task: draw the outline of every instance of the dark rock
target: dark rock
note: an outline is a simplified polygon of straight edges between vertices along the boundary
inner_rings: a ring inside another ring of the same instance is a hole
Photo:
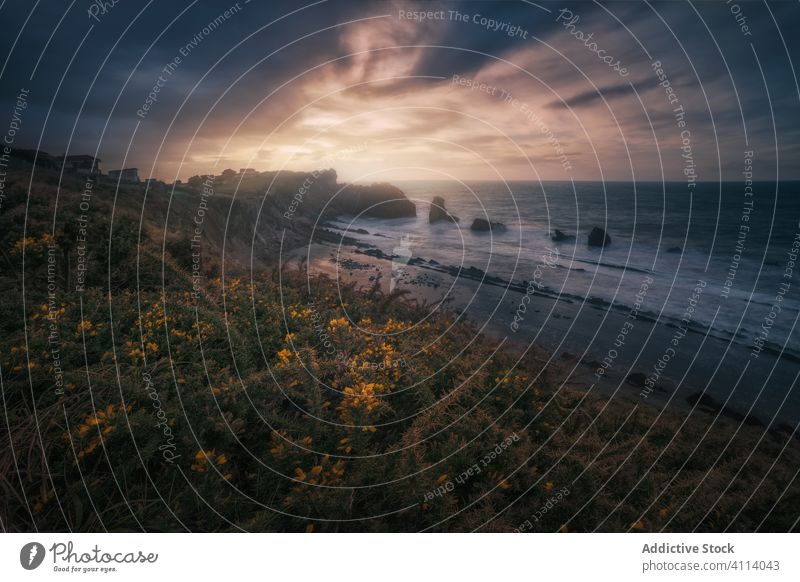
[[[590,297],[585,300],[588,304],[596,305],[606,307],[610,307],[611,303],[602,298],[596,297]]]
[[[671,247],[665,252],[670,253],[680,253],[682,252],[682,248],[679,246],[673,246],[675,247]]]
[[[470,228],[473,231],[477,231],[481,232],[492,231],[502,232],[506,230],[506,226],[504,224],[497,222],[491,222],[485,219],[481,218],[475,218]]]
[[[432,223],[444,220],[451,220],[455,222],[459,222],[459,218],[450,214],[446,209],[444,199],[440,196],[436,196],[431,203],[429,213],[429,223]]]
[[[470,228],[474,231],[487,231],[491,230],[490,222],[484,219],[476,218],[473,222]]]
[[[716,411],[720,410],[721,406],[714,398],[703,392],[697,392],[686,398],[686,399],[689,404],[709,408]]]
[[[632,373],[627,376],[625,380],[628,384],[637,388],[643,388],[645,385],[646,378],[645,374],[636,372],[638,373]]]
[[[560,230],[556,229],[553,233],[551,239],[555,242],[561,242],[571,240],[575,237],[566,234]]]
[[[602,247],[607,245],[611,243],[611,239],[609,235],[602,229],[595,226],[590,233],[588,237],[588,245],[596,247]]]
[[[399,218],[416,216],[416,207],[399,188],[387,183],[377,183],[370,185],[355,185],[351,184],[344,186],[335,200],[335,208],[341,212],[353,215],[361,214],[381,218]]]

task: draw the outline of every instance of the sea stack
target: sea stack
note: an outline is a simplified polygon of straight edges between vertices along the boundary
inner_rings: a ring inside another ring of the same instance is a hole
[[[458,217],[452,215],[446,210],[444,198],[440,196],[435,196],[431,203],[429,213],[429,223],[433,223],[444,220],[451,220],[455,222],[459,221]]]
[[[602,229],[598,227],[594,227],[590,233],[588,237],[588,245],[594,247],[603,247],[611,243],[611,237]]]

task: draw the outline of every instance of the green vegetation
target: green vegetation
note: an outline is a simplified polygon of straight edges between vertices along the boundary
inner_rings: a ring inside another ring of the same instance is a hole
[[[344,288],[325,278],[308,279],[301,270],[264,268],[255,273],[222,273],[213,251],[204,251],[202,292],[195,297],[186,234],[162,231],[147,217],[139,229],[141,191],[121,193],[115,207],[113,190],[97,186],[88,213],[86,290],[74,290],[79,248],[75,241],[83,185],[78,180],[62,183],[56,208],[56,175],[37,181],[28,200],[26,175],[22,172],[11,178],[0,218],[1,288],[2,455],[0,459],[0,518],[7,531],[185,531],[255,530],[260,531],[510,531],[529,523],[532,531],[719,530],[789,530],[800,504],[794,473],[800,459],[796,440],[786,435],[728,423],[703,412],[670,411],[658,418],[658,410],[579,391],[580,385],[564,385],[565,370],[539,350],[518,359],[452,316],[374,289]],[[48,294],[48,263],[55,291]],[[568,493],[541,511],[565,487]]]

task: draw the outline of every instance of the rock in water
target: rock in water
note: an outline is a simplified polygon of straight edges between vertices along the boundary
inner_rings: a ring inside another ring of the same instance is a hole
[[[480,231],[478,232],[493,231],[502,232],[506,230],[506,226],[504,224],[497,222],[491,222],[485,219],[481,218],[475,218],[470,228],[473,231]]]
[[[588,237],[588,245],[596,247],[603,247],[611,243],[611,239],[609,235],[602,229],[595,226],[590,233]]]
[[[561,242],[570,240],[575,237],[568,235],[557,229],[553,233],[552,238],[551,236],[552,241],[557,242]]]
[[[491,230],[490,222],[485,219],[477,218],[473,220],[473,222],[470,228],[474,231],[487,231]]]
[[[452,215],[446,210],[444,198],[440,196],[435,196],[430,206],[429,217],[429,224],[443,220],[451,220],[455,222],[459,221],[458,217]]]

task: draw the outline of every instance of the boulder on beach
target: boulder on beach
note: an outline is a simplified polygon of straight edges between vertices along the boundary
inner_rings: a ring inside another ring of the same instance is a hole
[[[444,198],[440,196],[435,196],[431,203],[429,213],[429,223],[432,223],[444,220],[451,220],[455,222],[459,222],[459,218],[451,214],[446,210]]]
[[[497,222],[491,222],[483,218],[475,218],[470,228],[473,231],[485,232],[486,231],[493,231],[502,232],[506,230],[506,226],[504,224]]]
[[[602,229],[598,227],[594,227],[590,233],[588,237],[588,245],[595,247],[603,247],[611,243],[611,237]]]
[[[571,240],[574,238],[572,235],[568,235],[561,231],[562,230],[555,229],[552,235],[551,240],[555,242],[561,242]]]

